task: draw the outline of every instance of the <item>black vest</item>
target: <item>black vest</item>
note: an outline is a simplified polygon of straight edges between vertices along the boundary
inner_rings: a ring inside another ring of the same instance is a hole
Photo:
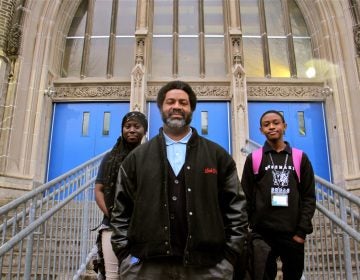
[[[185,181],[183,169],[182,167],[177,177],[174,172],[170,164],[168,163],[169,167],[168,182],[168,191],[169,211],[170,223],[171,245],[172,251],[175,256],[183,256],[186,244],[188,232],[187,218],[186,213],[186,200]]]

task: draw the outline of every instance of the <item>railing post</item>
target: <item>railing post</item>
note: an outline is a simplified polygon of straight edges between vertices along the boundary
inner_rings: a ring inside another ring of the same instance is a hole
[[[81,263],[85,264],[83,263],[86,261],[87,251],[88,242],[89,228],[89,213],[88,196],[88,192],[89,192],[88,188],[84,191],[83,204],[84,204],[83,209],[83,223],[82,234],[82,238],[81,245],[82,243],[81,258]],[[91,167],[90,169],[88,165],[85,171],[83,184],[86,184],[90,181],[91,177],[91,173],[90,175]]]
[[[29,280],[27,279],[31,279],[32,262],[33,256],[33,246],[34,236],[34,232],[31,232],[28,237],[27,240],[26,249],[25,262],[24,279]],[[29,225],[33,223],[35,219],[36,207],[36,196],[32,201],[30,206],[29,213]]]
[[[352,280],[352,267],[350,242],[349,235],[344,231],[343,230],[343,235],[342,239],[343,239],[344,252],[345,270],[346,280]],[[341,220],[345,223],[347,223],[347,219],[346,206],[344,202],[344,198],[340,197],[339,200]]]

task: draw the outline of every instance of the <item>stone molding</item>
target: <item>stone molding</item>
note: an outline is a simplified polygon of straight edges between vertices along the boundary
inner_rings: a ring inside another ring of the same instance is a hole
[[[191,86],[194,91],[199,99],[229,99],[231,98],[230,93],[230,86],[205,85],[192,85],[191,83]],[[153,100],[156,99],[157,94],[160,89],[163,85],[151,85],[147,87],[146,95],[147,99]]]
[[[357,55],[360,55],[360,28],[359,24],[358,24],[353,27],[354,41],[355,46]]]
[[[72,87],[66,86],[55,86],[55,92],[51,99],[56,100],[64,100],[73,99],[82,100],[91,98],[92,99],[107,99],[126,100],[130,99],[131,92],[131,88],[130,84],[128,85],[92,85],[70,86]]]
[[[12,35],[10,31],[13,18],[14,18],[14,11],[16,3],[16,1],[14,0],[0,0],[0,49],[5,50],[8,41],[10,36]]]
[[[247,93],[248,99],[262,99],[266,100],[268,98],[272,100],[278,98],[284,100],[284,98],[288,100],[299,101],[304,99],[319,100],[324,100],[328,97],[332,95],[332,89],[326,86],[314,85],[305,86],[301,85],[247,85]]]
[[[328,87],[319,85],[283,85],[279,84],[275,85],[263,85],[247,84],[247,97],[251,100],[268,100],[266,99],[276,100],[276,99],[297,101],[308,100],[324,100],[330,96],[332,96],[332,89]],[[51,98],[54,100],[64,100],[75,99],[80,101],[83,100],[93,99],[118,100],[129,100],[131,95],[131,86],[130,85],[103,85],[55,86],[55,93]],[[195,85],[197,84],[191,86],[199,99],[204,99],[229,100],[232,98],[230,90],[230,85]],[[145,94],[147,100],[155,100],[158,92],[163,85],[148,85]]]
[[[14,23],[16,24],[12,25],[8,34],[7,44],[6,47],[5,51],[7,55],[11,57],[16,56],[19,54],[21,38],[22,36],[21,24],[20,26],[18,23]]]

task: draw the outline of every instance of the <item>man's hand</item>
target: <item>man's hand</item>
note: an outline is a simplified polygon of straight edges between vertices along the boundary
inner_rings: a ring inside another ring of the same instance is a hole
[[[304,239],[297,235],[293,236],[293,239],[295,242],[303,244],[305,241]]]

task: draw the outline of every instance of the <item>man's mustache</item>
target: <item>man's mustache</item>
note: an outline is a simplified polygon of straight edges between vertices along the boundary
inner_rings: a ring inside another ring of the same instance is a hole
[[[174,109],[169,112],[169,116],[172,116],[174,114],[179,114],[184,117],[185,117],[185,112],[182,110],[178,109]]]

